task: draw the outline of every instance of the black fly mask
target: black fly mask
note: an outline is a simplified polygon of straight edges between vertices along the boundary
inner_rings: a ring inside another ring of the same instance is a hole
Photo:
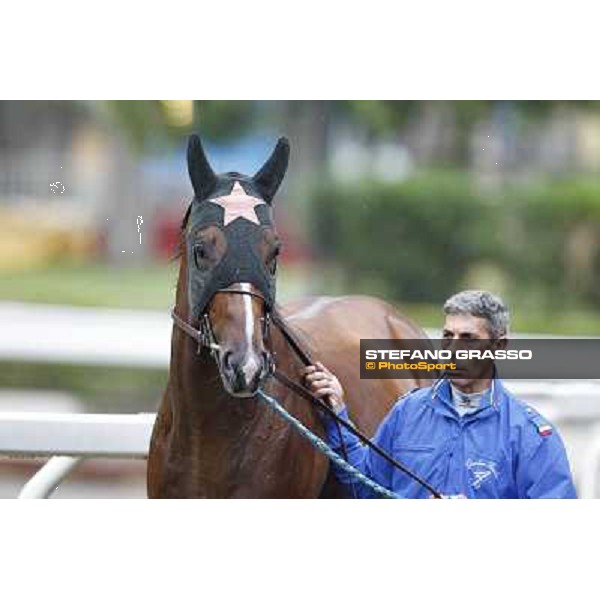
[[[188,211],[185,233],[188,268],[188,296],[191,321],[197,320],[204,314],[211,299],[219,291],[239,283],[252,284],[260,293],[265,301],[266,311],[270,311],[275,301],[275,269],[267,267],[259,252],[260,244],[265,232],[273,230],[271,203],[287,169],[289,154],[289,143],[285,138],[281,138],[271,156],[260,170],[252,177],[232,172],[218,175],[214,173],[207,160],[198,135],[192,135],[189,140],[188,151],[188,168],[195,195]],[[209,264],[205,259],[204,250],[196,234],[209,226],[217,227],[222,233],[227,246],[218,264]]]

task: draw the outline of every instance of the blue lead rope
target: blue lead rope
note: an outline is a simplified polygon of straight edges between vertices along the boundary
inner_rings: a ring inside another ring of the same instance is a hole
[[[319,451],[326,456],[338,466],[359,481],[368,487],[381,497],[393,499],[402,499],[402,497],[375,482],[346,461],[323,441],[323,440],[311,431],[302,423],[292,415],[274,398],[259,389],[258,396],[267,404],[294,427],[306,439]]]

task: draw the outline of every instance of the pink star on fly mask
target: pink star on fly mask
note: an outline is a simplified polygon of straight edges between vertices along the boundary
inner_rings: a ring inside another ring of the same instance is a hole
[[[258,198],[247,195],[238,181],[236,181],[229,195],[215,198],[209,201],[220,206],[224,209],[224,226],[226,226],[237,218],[244,218],[259,225],[260,223],[255,211],[255,206],[266,203]]]

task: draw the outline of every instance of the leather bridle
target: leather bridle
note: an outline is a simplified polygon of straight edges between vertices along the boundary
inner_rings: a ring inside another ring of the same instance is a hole
[[[215,338],[207,309],[200,315],[199,322],[199,328],[197,329],[192,326],[176,314],[174,307],[171,312],[172,319],[177,326],[195,340],[198,344],[197,354],[200,354],[203,348],[207,348],[215,359],[220,349],[220,345]],[[226,288],[219,289],[216,293],[223,293],[247,295],[258,298],[263,301],[265,308],[267,305],[265,297],[259,292],[242,286],[247,284],[236,283]],[[267,341],[269,337],[270,314],[270,310],[265,310],[264,318],[262,316],[263,330],[263,341]]]
[[[339,430],[340,425],[352,433],[363,443],[389,463],[429,491],[434,498],[441,499],[443,495],[422,478],[375,444],[361,431],[352,423],[340,417],[328,402],[312,393],[308,388],[294,381],[277,369],[272,352],[270,350],[267,368],[267,375],[273,377],[291,391],[313,403],[316,407],[329,415],[335,422]],[[240,283],[236,283],[226,288],[219,289],[216,293],[228,293],[248,295],[262,300],[265,308],[263,320],[263,339],[265,347],[269,347],[270,337],[270,325],[271,321],[277,326],[286,341],[305,366],[312,365],[313,361],[307,349],[284,319],[277,307],[269,307],[263,295],[259,292],[251,289]],[[198,343],[197,353],[200,354],[203,348],[208,349],[212,357],[217,360],[220,346],[214,335],[207,309],[202,313],[199,320],[200,328],[196,329],[176,314],[175,309],[171,309],[171,316],[176,326]],[[343,437],[340,431],[340,438],[342,442],[342,451],[347,461],[348,459]]]

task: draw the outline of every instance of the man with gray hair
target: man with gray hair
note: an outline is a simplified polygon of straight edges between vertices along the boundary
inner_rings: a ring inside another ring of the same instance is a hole
[[[446,373],[431,386],[413,390],[399,399],[379,426],[373,442],[420,475],[447,497],[482,498],[577,498],[564,445],[556,429],[537,412],[510,393],[498,377],[492,360],[457,361],[457,369]],[[467,290],[453,296],[444,303],[443,347],[453,349],[474,344],[479,349],[502,349],[506,348],[509,329],[509,311],[501,299],[487,291]],[[338,429],[331,417],[324,415],[323,420],[329,443],[338,453],[345,446],[349,462],[374,481],[406,498],[429,497],[423,487],[384,460],[345,429]],[[338,415],[349,418],[343,399],[344,393],[339,381],[324,365],[318,363],[304,369],[305,380],[315,394],[328,398]],[[342,483],[351,485],[359,497],[372,497],[372,490],[333,464],[334,473]]]
[[[507,308],[500,298],[487,291],[473,290],[467,290],[458,293],[449,298],[444,305],[444,313],[447,315],[471,315],[485,319],[491,338],[496,339],[508,336],[509,322],[510,316]]]

